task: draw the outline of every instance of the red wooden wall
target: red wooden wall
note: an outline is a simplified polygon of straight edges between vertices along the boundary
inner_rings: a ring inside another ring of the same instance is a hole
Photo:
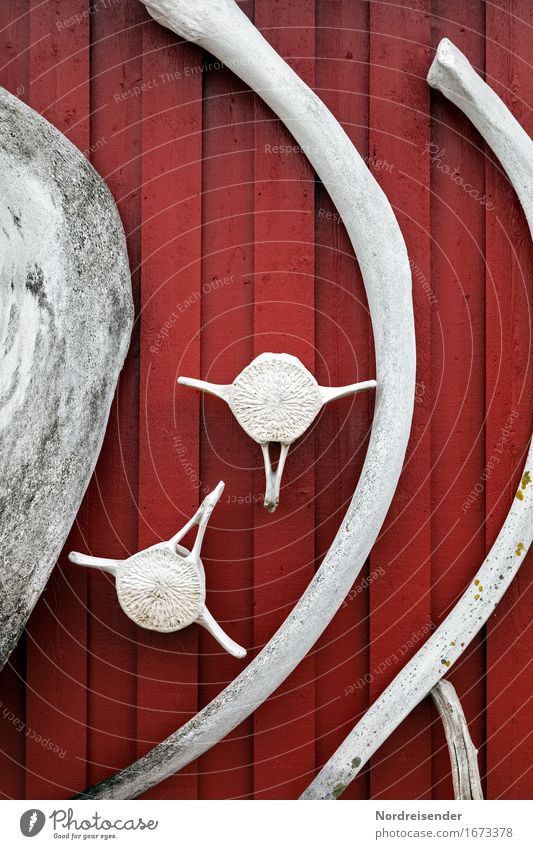
[[[289,612],[330,545],[361,470],[372,413],[371,395],[332,404],[289,456],[280,509],[271,517],[261,507],[263,475],[259,448],[242,432],[224,404],[175,386],[179,373],[228,383],[257,353],[272,350],[296,353],[323,383],[340,384],[373,376],[372,342],[361,274],[331,201],[287,132],[255,95],[212,58],[151,22],[139,0],[2,0],[0,7],[0,82],[59,127],[92,161],[114,192],[127,233],[137,320],[101,457],[66,547],[119,558],[172,534],[219,478],[227,482],[204,545],[210,608],[234,638],[256,654]],[[366,568],[324,637],[281,689],[244,724],[196,763],[151,791],[153,798],[295,798],[359,717],[454,604],[493,541],[514,495],[531,427],[530,301],[533,255],[527,227],[512,188],[468,121],[424,80],[437,42],[446,35],[462,49],[530,133],[533,72],[527,60],[533,13],[528,0],[411,0],[394,4],[373,0],[246,0],[241,5],[263,33],[332,109],[384,188],[397,214],[412,260],[418,355],[417,401],[408,459],[393,506]],[[63,798],[127,764],[179,726],[222,689],[243,667],[194,626],[173,636],[139,631],[120,611],[109,576],[74,568],[63,555],[29,623],[26,635],[0,677],[0,789],[5,798]],[[450,674],[465,707],[489,798],[526,798],[531,791],[528,708],[532,643],[527,612],[531,557],[482,633]],[[345,798],[451,798],[450,768],[442,730],[427,700],[403,723],[345,794]],[[487,476],[485,466],[497,444],[503,445],[500,464]]]

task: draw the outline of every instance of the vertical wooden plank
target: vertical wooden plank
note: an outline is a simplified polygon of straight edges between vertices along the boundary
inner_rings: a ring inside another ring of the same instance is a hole
[[[138,3],[128,0],[122,4],[108,4],[91,15],[91,162],[107,182],[116,200],[127,237],[134,302],[138,310],[139,266],[140,100],[131,93],[140,76],[141,29]],[[89,575],[89,676],[87,781],[92,784],[130,762],[135,757],[136,721],[136,629],[119,608],[112,578],[93,569]],[[129,353],[119,381],[103,447],[89,492],[89,551],[95,555],[123,558],[137,550],[138,435],[139,353],[139,331],[135,324]]]
[[[432,607],[434,624],[438,625],[475,574],[485,555],[484,527],[484,384],[485,378],[484,319],[485,297],[484,240],[485,193],[483,145],[468,119],[441,95],[432,93],[432,147],[425,153],[431,164],[432,275],[431,284],[437,299],[436,309],[432,313],[431,335],[433,407],[432,416]],[[448,37],[465,53],[474,66],[482,72],[484,61],[484,10],[482,4],[464,4],[456,0],[436,0],[433,5],[432,48],[436,47],[442,37]],[[449,674],[460,697],[475,745],[479,747],[484,739],[484,684],[485,664],[483,638],[481,633]],[[434,798],[453,798],[449,758],[440,721],[434,724],[433,794]],[[479,753],[480,771],[484,772],[484,748]],[[463,506],[472,492],[472,502],[466,511]]]
[[[199,394],[176,386],[178,374],[199,375],[200,365],[201,235],[201,186],[202,52],[150,20],[143,25],[142,93],[142,180],[143,184],[141,350],[139,545],[140,549],[171,536],[197,509],[199,493],[196,481],[199,471]],[[144,631],[138,635],[138,754],[142,754],[197,712],[197,677],[198,627],[194,625],[183,631],[167,635]],[[145,795],[150,798],[197,798],[197,764],[192,765]]]
[[[0,7],[0,80],[2,86],[27,103],[27,98],[29,78],[29,0],[6,0]]]
[[[316,255],[315,374],[322,385],[344,385],[374,376],[374,366],[370,359],[370,325],[365,293],[359,268],[342,222],[324,187],[319,182],[316,187],[315,210]],[[369,600],[367,567],[356,582],[345,602],[317,645],[316,662],[316,763],[319,768],[340,744],[354,721],[368,706]],[[368,160],[369,5],[334,1],[317,4],[316,33],[316,91],[344,127],[360,154]],[[332,404],[325,410],[316,430],[315,507],[315,542],[317,565],[321,563],[332,542],[355,489],[366,451],[373,399],[371,393],[364,393],[356,398],[347,398]],[[365,770],[350,786],[342,798],[368,798],[370,774]]]
[[[25,795],[25,737],[24,733],[26,720],[25,685],[26,639],[24,635],[0,674],[0,793],[3,798],[22,799]],[[28,86],[28,63],[29,25],[27,0],[11,0],[0,4],[0,85],[26,102]]]
[[[208,55],[204,55],[203,161],[201,374],[205,379],[228,384],[253,358],[253,238],[254,98],[244,84]],[[240,427],[227,405],[217,399],[204,397],[200,434],[201,478],[198,482],[202,493],[210,491],[220,478],[225,481],[225,491],[211,521],[204,545],[208,607],[232,637],[250,651],[253,646],[253,482],[253,467],[257,460],[256,447]],[[204,799],[248,797],[253,789],[253,721],[248,719],[199,761],[199,796]],[[207,632],[200,631],[200,706],[205,705],[240,672],[248,661],[235,659],[223,652]],[[253,15],[253,3],[247,2],[241,6],[249,15]]]
[[[428,192],[429,163],[425,149],[429,141],[429,90],[425,80],[430,58],[429,0],[418,0],[408,6],[370,5],[370,159],[377,179],[390,200],[405,238],[413,272],[413,295],[417,341],[417,397],[407,457],[394,501],[378,541],[370,557],[370,572],[382,570],[378,580],[370,584],[370,700],[375,700],[430,633],[431,545],[430,507],[430,432],[427,424],[431,408],[429,331],[432,309],[427,289],[430,279],[429,197]],[[413,712],[372,759],[371,774],[371,796],[383,798],[429,798],[431,790],[431,741],[429,706],[424,703]]]
[[[178,372],[228,381],[255,355],[267,349],[295,352],[323,383],[348,382],[371,368],[363,292],[344,231],[321,185],[315,199],[316,264],[313,260],[313,176],[303,155],[292,149],[293,140],[256,99],[254,133],[250,121],[252,97],[228,72],[208,68],[211,60],[147,20],[137,0],[109,5],[88,17],[80,0],[44,3],[8,0],[0,9],[3,56],[0,81],[68,134],[107,179],[119,202],[134,271],[140,263],[140,180],[144,183],[142,353],[137,327],[98,469],[67,546],[120,557],[171,534],[221,476],[228,482],[205,545],[210,607],[236,639],[257,649],[270,637],[310,579],[314,552],[322,560],[358,475],[371,399],[345,400],[324,412],[313,437],[290,451],[280,511],[268,517],[256,499],[264,487],[260,456],[224,406],[210,398],[199,419],[199,396],[174,387]],[[201,797],[296,797],[314,768],[325,760],[368,700],[366,686],[354,687],[370,670],[372,700],[425,637],[431,576],[433,624],[438,624],[490,546],[512,499],[532,418],[526,402],[532,371],[527,371],[529,283],[533,259],[527,227],[512,189],[489,159],[486,165],[479,138],[459,111],[434,94],[432,145],[427,132],[428,7],[422,0],[410,9],[338,2],[316,4],[317,87],[362,152],[366,145],[367,15],[371,15],[370,165],[395,205],[412,262],[419,359],[417,402],[409,462],[382,538],[371,558],[370,666],[367,657],[367,591],[354,593],[311,656],[254,718],[255,745],[249,721],[199,762]],[[89,697],[86,705],[86,576],[62,560],[29,624],[27,704],[24,699],[25,646],[21,645],[0,677],[0,790],[6,797],[60,797],[106,775],[155,743],[197,709],[197,629],[163,638],[136,630],[119,611],[112,584],[104,575],[89,575]],[[487,797],[527,798],[527,685],[522,675],[532,648],[526,635],[525,592],[531,566],[526,564],[487,628]],[[448,35],[481,70],[485,51],[488,80],[528,130],[526,43],[529,10],[524,0],[501,0],[486,7],[486,48],[483,5],[433,0],[432,46]],[[414,713],[374,760],[370,793],[380,797],[425,796],[431,786],[427,704]],[[257,23],[308,82],[313,82],[314,2],[261,3]],[[462,699],[476,745],[484,742],[484,653],[479,639],[451,674]],[[201,633],[200,704],[207,702],[243,665],[224,655]],[[433,729],[433,796],[451,796],[448,757],[438,722]],[[196,797],[196,766],[152,791],[157,798]],[[429,271],[427,172],[431,171],[433,232]],[[201,66],[205,63],[204,142],[201,166]],[[355,799],[368,791],[368,773],[349,790]],[[88,55],[89,27],[93,39],[90,104]],[[250,214],[255,176],[255,248]],[[485,228],[487,253],[486,302],[483,263]],[[460,175],[479,197],[467,192],[454,175]],[[424,427],[431,414],[432,447]],[[37,735],[60,750],[45,750]],[[432,493],[426,478],[433,465]]]
[[[27,633],[26,794],[29,798],[63,798],[85,782],[86,740],[85,736],[87,671],[86,656],[87,622],[87,576],[72,569],[65,558],[70,546],[83,545],[87,512],[86,501],[80,511],[77,523],[67,542],[65,549],[28,624]],[[81,9],[79,0],[59,4],[58,0],[44,4],[31,0],[29,7],[29,105],[48,119],[82,151],[87,151],[89,144],[89,23],[87,18],[72,26],[64,26],[63,21]]]
[[[286,352],[297,356],[314,372],[314,174],[306,158],[296,147],[291,136],[256,97],[255,160],[254,351],[255,356],[265,351]],[[254,505],[254,640],[256,652],[261,649],[295,604],[314,573],[314,438],[312,429],[289,452],[279,507],[274,515],[267,513],[260,502]],[[254,798],[297,798],[314,769],[314,658],[311,654],[254,716]],[[282,56],[287,59],[308,84],[314,85],[315,0],[265,0],[256,8],[256,24]],[[256,446],[255,493],[264,493],[264,477],[259,446]]]
[[[533,253],[528,226],[513,188],[489,155],[486,164],[486,195],[493,207],[485,210],[487,275],[486,308],[486,400],[487,420],[485,462],[489,471],[486,483],[486,549],[492,545],[517,490],[532,425],[531,405],[532,371],[530,363],[531,333],[530,323],[533,270]],[[530,748],[527,743],[530,726],[529,702],[532,682],[529,664],[533,649],[529,614],[531,581],[533,560],[531,554],[487,625],[487,762],[487,798],[530,799]],[[533,135],[533,122],[528,102],[532,79],[531,68],[527,61],[530,54],[531,5],[517,0],[502,0],[486,6],[486,79],[528,133]]]
[[[25,680],[26,638],[24,634],[0,674],[0,798],[11,799],[26,799],[26,761],[25,754],[26,732],[26,693]]]

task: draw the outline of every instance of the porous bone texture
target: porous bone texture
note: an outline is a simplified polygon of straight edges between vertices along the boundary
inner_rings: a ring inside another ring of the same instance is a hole
[[[117,379],[128,347],[133,316],[130,280],[124,234],[113,199],[102,179],[74,146],[42,117],[0,88],[0,347],[2,362],[0,372],[0,667],[10,654],[50,574],[72,524],[99,453]]]
[[[120,569],[117,576],[116,585],[119,602],[125,613],[137,624],[144,628],[161,632],[172,632],[188,626],[198,618],[205,600],[205,586],[198,568],[179,555],[165,549],[161,548],[141,552],[128,559]]]
[[[397,486],[405,454],[413,413],[416,363],[410,267],[404,242],[389,202],[338,122],[323,104],[262,37],[233,0],[151,0],[145,4],[152,15],[181,36],[192,39],[235,71],[287,125],[299,145],[308,153],[310,161],[331,196],[348,231],[362,271],[371,316],[375,346],[377,391],[373,424],[367,456],[357,488],[334,541],[316,575],[287,619],[243,672],[192,719],[139,760],[80,795],[85,798],[129,798],[137,796],[197,758],[243,721],[284,681],[325,630],[363,566],[379,532]]]
[[[322,402],[317,382],[307,369],[294,357],[279,355],[269,355],[259,357],[247,366],[235,380],[231,388],[229,402],[232,411],[243,428],[258,443],[276,442],[290,444],[304,433],[319,412]]]

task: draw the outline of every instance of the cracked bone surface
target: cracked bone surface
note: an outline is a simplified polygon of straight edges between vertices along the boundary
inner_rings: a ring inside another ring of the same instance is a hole
[[[70,530],[99,453],[116,384],[128,347],[133,318],[130,278],[124,233],[112,196],[103,180],[70,141],[37,113],[0,88],[0,243],[0,337],[2,349],[0,380],[0,667],[11,653],[45,585]]]
[[[531,480],[533,461],[533,448],[530,442],[528,456],[519,487],[501,531],[473,582],[468,587],[449,615],[419,651],[399,673],[339,747],[303,794],[302,799],[334,799],[339,796],[373,754],[443,676],[451,664],[455,663],[485,623],[504,594],[519,568],[531,543],[533,534],[533,487]],[[467,114],[503,165],[517,193],[526,215],[530,232],[533,237],[533,142],[492,89],[479,77],[463,54],[446,38],[440,42],[428,76],[428,82],[443,93]]]
[[[271,47],[233,0],[159,0],[146,5],[153,16],[180,36],[195,41],[235,71],[280,117],[310,160],[336,206],[351,239],[362,272],[372,324],[375,347],[377,390],[374,416],[367,455],[356,490],[333,543],[313,580],[283,624],[245,670],[199,713],[140,759],[81,794],[80,798],[134,798],[203,754],[245,719],[280,686],[315,643],[334,616],[365,563],[391,503],[402,468],[411,425],[414,402],[416,360],[410,267],[405,245],[390,203],[337,120],[323,103]]]
[[[78,565],[102,569],[115,576],[118,601],[125,614],[138,625],[146,629],[166,633],[178,631],[195,622],[210,632],[223,648],[235,657],[242,658],[246,655],[246,650],[233,641],[221,628],[210,613],[205,604],[206,595],[205,572],[201,558],[201,547],[209,518],[223,491],[225,484],[221,481],[213,491],[204,500],[192,518],[169,540],[154,545],[123,560],[95,557],[75,552],[69,554],[70,561]],[[194,526],[199,526],[192,550],[188,550],[179,543]]]
[[[227,402],[240,425],[251,438],[261,445],[265,467],[265,508],[272,512],[278,507],[282,475],[288,451],[291,444],[302,435],[312,423],[325,403],[330,401],[376,387],[376,381],[372,380],[341,387],[320,387],[315,378],[296,357],[283,353],[264,353],[255,358],[235,379],[232,384],[221,385],[186,377],[179,377],[177,382],[181,385],[192,387],[216,396]],[[269,450],[270,443],[280,443],[280,456],[276,471],[272,468]]]
[[[431,696],[442,721],[449,751],[455,800],[482,800],[483,796],[476,749],[471,738],[464,713],[458,696],[453,686],[449,681],[440,680],[431,691]]]

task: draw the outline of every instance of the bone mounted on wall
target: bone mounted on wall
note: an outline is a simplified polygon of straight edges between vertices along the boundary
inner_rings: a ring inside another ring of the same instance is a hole
[[[171,539],[154,545],[123,560],[103,558],[72,551],[69,555],[70,561],[77,565],[105,570],[115,577],[118,601],[125,614],[140,627],[162,633],[176,632],[194,623],[201,625],[215,638],[224,649],[237,658],[244,658],[246,650],[232,640],[215,620],[206,605],[206,585],[205,572],[201,556],[201,548],[209,519],[224,490],[224,482],[220,481],[218,485],[204,500],[194,515]],[[180,543],[195,526],[198,530],[191,552]]]
[[[315,378],[296,357],[285,353],[263,353],[257,357],[229,384],[216,384],[197,379],[180,376],[177,383],[217,396],[227,403],[241,426],[249,436],[261,446],[265,468],[265,488],[264,507],[270,512],[274,512],[279,503],[282,475],[289,448],[310,426],[323,406],[333,400],[375,388],[377,381],[371,380],[341,387],[320,387]],[[270,443],[278,443],[280,447],[279,461],[274,471],[270,455]]]
[[[377,537],[392,500],[402,468],[412,421],[415,387],[416,357],[410,267],[405,244],[390,203],[337,120],[322,102],[272,48],[233,0],[151,0],[145,7],[163,25],[208,50],[258,93],[287,127],[306,153],[344,222],[361,268],[373,329],[376,363],[376,402],[369,446],[359,483],[335,539],[317,573],[290,615],[248,667],[193,719],[129,767],[80,794],[80,798],[133,798],[172,774],[211,748],[268,698],[306,655],[330,622],[357,577]]]
[[[333,800],[339,797],[376,751],[461,656],[484,625],[517,573],[531,544],[533,535],[533,487],[531,480],[533,461],[533,442],[530,442],[525,468],[508,514],[497,538],[472,584],[468,586],[454,608],[439,627],[373,704],[320,771],[300,798]],[[493,90],[480,78],[466,58],[448,39],[442,39],[428,74],[428,84],[438,89],[465,113],[476,126],[504,167],[517,193],[526,215],[530,232],[533,238],[533,142]]]
[[[430,694],[443,724],[450,757],[450,761],[455,799],[462,800],[479,800],[483,799],[482,787],[477,757],[477,752],[470,735],[463,709],[456,691],[450,681],[442,680],[435,685]]]
[[[99,453],[116,384],[128,347],[133,318],[130,278],[124,232],[112,197],[103,180],[70,141],[37,113],[0,88],[0,202],[2,257],[0,276],[0,338],[3,352],[0,385],[0,666],[6,661],[45,585],[70,530]]]

